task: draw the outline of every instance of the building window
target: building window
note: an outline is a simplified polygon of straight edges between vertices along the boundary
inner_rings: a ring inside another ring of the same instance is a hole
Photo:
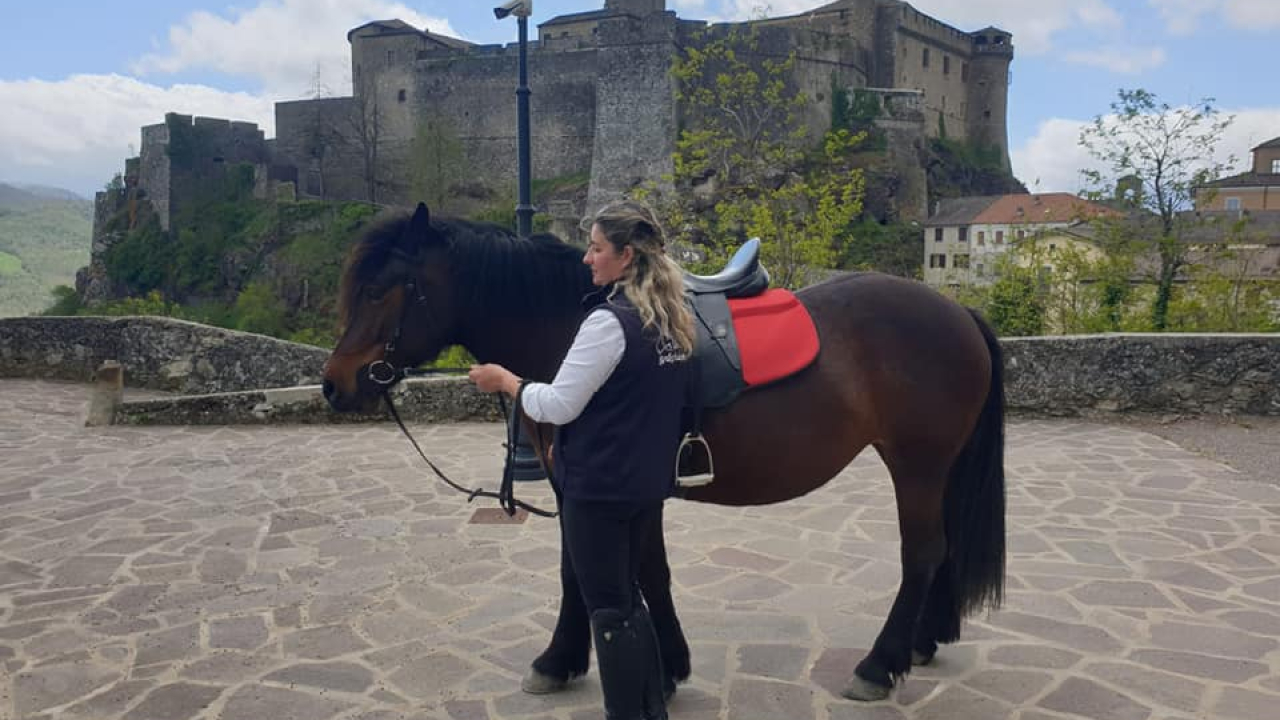
[[[976,264],[976,271],[977,275],[982,276],[986,276],[985,265],[981,263]]]
[[[1241,210],[1241,201],[1239,197],[1227,197],[1225,200],[1225,206],[1226,210]]]
[[[398,92],[398,101],[402,103],[406,102],[407,98],[407,93],[405,89],[400,89]]]
[[[1002,245],[1004,242],[1004,231],[998,229],[995,233],[995,245]]]
[[[946,269],[946,254],[931,254],[929,268],[935,268]]]
[[[944,229],[942,228],[935,228],[935,242],[943,242]]]
[[[977,244],[981,246],[985,245],[985,231],[978,231],[977,236]]]
[[[961,67],[961,79],[964,83],[968,81],[968,69],[969,67],[967,63],[962,62]]]
[[[1055,243],[1051,243],[1050,242],[1049,247],[1050,252],[1054,252],[1057,248]]]
[[[1271,174],[1280,174],[1280,159],[1273,159],[1271,162]]]
[[[968,269],[970,266],[970,256],[967,254],[958,254],[954,256],[954,267],[958,269]]]
[[[1019,231],[1016,231],[1016,237],[1019,241],[1020,240],[1024,239],[1025,235],[1025,231],[1021,230],[1017,230]]]
[[[386,56],[388,64],[394,64],[394,51],[389,49],[386,53]]]
[[[943,62],[943,75],[949,75],[950,71],[950,59],[948,55],[944,55]]]
[[[922,66],[927,69],[930,65],[930,48],[924,48],[922,55]]]
[[[968,227],[960,227],[959,230],[959,242],[963,243],[968,241]]]

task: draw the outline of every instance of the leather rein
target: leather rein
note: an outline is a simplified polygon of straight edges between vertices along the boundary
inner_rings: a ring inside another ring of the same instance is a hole
[[[559,513],[541,509],[514,497],[514,457],[516,453],[518,420],[523,408],[522,397],[526,382],[522,382],[514,400],[511,411],[517,420],[507,423],[506,460],[498,492],[478,488],[470,489],[452,480],[430,460],[406,426],[392,400],[390,390],[400,380],[409,377],[422,377],[434,375],[467,373],[470,369],[461,367],[423,369],[398,367],[388,360],[396,350],[410,303],[408,299],[416,295],[415,303],[425,302],[425,297],[416,291],[416,284],[411,281],[405,284],[405,300],[393,337],[385,344],[383,359],[375,361],[368,366],[368,379],[379,387],[388,412],[422,459],[440,480],[454,490],[467,495],[468,504],[478,497],[497,499],[503,512],[513,518],[520,509],[542,517],[555,518]],[[554,483],[553,470],[539,453],[539,461],[548,478]],[[503,418],[508,417],[507,404],[499,391],[496,395]],[[541,427],[535,427],[536,440],[543,448]]]

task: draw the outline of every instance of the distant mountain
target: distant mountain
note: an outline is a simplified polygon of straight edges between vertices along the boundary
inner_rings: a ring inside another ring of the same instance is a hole
[[[15,209],[35,206],[41,203],[41,199],[35,194],[12,185],[0,183],[0,209]]]
[[[43,200],[83,202],[89,199],[81,195],[70,190],[62,188],[33,184],[19,184],[16,187]]]
[[[51,203],[74,202],[88,202],[87,199],[69,190],[41,185],[25,184],[15,184],[0,182],[0,209],[8,209],[27,208]]]
[[[88,264],[91,241],[93,203],[73,193],[62,189],[0,183],[0,317],[27,315],[40,312],[52,304],[52,289],[59,285],[74,285],[76,270]]]

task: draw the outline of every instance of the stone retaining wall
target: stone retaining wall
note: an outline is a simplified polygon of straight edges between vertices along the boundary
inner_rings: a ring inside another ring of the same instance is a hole
[[[124,368],[126,386],[187,394],[199,394],[283,387],[319,383],[322,365],[330,353],[325,349],[173,319],[154,317],[32,317],[0,319],[0,376],[90,381],[98,367],[106,360],[118,360]]]
[[[0,318],[0,377],[26,377],[88,381],[104,360],[118,360],[124,367],[126,385],[192,396],[123,403],[115,415],[118,424],[157,424],[320,423],[386,419],[383,411],[371,416],[332,414],[319,394],[317,384],[328,350],[175,320],[133,317],[129,318]],[[1013,414],[1072,416],[1123,413],[1199,415],[1280,415],[1280,334],[1119,334],[1111,335],[1004,339],[1007,404]],[[396,392],[405,417],[420,423],[497,419],[493,398],[478,393],[463,378],[435,378],[404,383]]]
[[[332,411],[323,398],[319,385],[178,397],[125,402],[119,405],[114,414],[114,425],[234,425],[257,424],[311,424],[389,421],[390,417],[382,405],[371,414],[340,414]],[[492,395],[480,393],[465,377],[449,378],[412,379],[398,384],[392,391],[393,400],[403,419],[419,423],[486,422],[502,420],[499,406]]]
[[[1007,404],[1011,412],[1063,416],[1132,413],[1206,415],[1280,415],[1280,334],[1110,334],[1106,335],[1006,339],[1002,343],[1005,353]]]

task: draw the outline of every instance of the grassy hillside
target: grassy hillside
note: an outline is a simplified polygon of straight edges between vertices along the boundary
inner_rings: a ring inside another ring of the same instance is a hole
[[[54,302],[51,292],[57,285],[73,285],[76,270],[88,264],[91,240],[92,204],[86,200],[58,200],[7,185],[0,185],[0,317],[27,315],[44,310]]]

